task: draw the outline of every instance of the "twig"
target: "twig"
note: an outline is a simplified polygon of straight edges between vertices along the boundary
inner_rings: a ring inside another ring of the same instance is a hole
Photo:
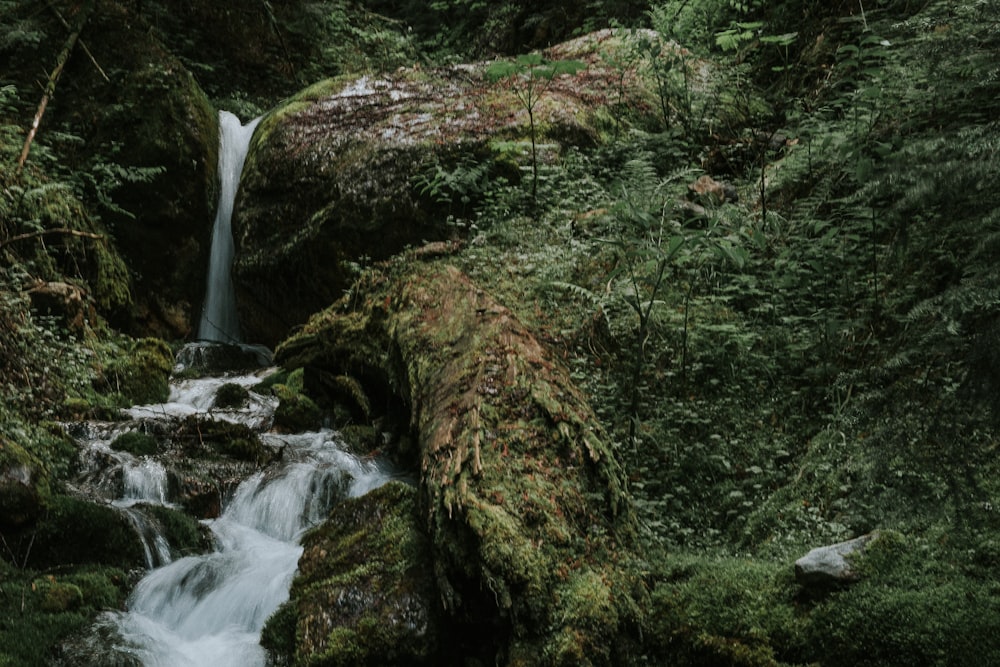
[[[35,115],[18,161],[18,175],[22,170],[30,150],[31,145],[37,133],[42,118],[49,102],[55,91],[56,84],[71,54],[86,21],[91,6],[89,2],[84,8],[78,26],[67,39],[59,55],[55,68],[50,75],[42,98]]]
[[[85,42],[81,39],[79,43],[81,47],[99,73],[107,83],[111,83],[110,79],[101,67],[87,46]],[[55,14],[64,27],[68,30],[72,30],[72,28],[62,15],[60,11],[51,3],[48,6]]]
[[[45,235],[56,234],[67,235],[98,240],[103,240],[104,236],[99,234],[77,230],[69,228],[56,228],[54,229],[48,229],[16,235],[0,242],[0,249],[16,242]]]

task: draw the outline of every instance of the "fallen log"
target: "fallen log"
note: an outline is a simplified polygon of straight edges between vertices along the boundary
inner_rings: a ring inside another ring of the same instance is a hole
[[[316,317],[278,348],[275,359],[283,365],[351,375],[374,395],[392,397],[381,404],[400,406],[411,438],[417,442],[421,500],[443,614],[451,621],[448,637],[466,637],[490,663],[548,665],[617,664],[617,653],[638,621],[643,588],[631,571],[633,523],[622,467],[583,394],[574,387],[566,370],[513,315],[456,269],[441,263],[413,261],[412,256],[363,277],[349,296]]]

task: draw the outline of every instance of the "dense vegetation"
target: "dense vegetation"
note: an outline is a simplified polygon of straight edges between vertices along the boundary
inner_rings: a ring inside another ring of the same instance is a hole
[[[633,127],[628,110],[607,99],[612,121],[602,146],[523,166],[523,180],[485,173],[471,162],[414,173],[414,187],[448,204],[456,234],[467,243],[453,261],[536,331],[564,360],[615,441],[628,473],[640,523],[649,601],[637,664],[983,665],[1000,663],[1000,528],[997,450],[1000,412],[1000,198],[992,188],[1000,176],[1000,1],[876,0],[853,2],[674,0],[663,2],[378,2],[360,7],[339,2],[308,3],[308,16],[291,23],[269,10],[262,20],[286,39],[252,53],[273,53],[279,65],[255,77],[253,60],[212,49],[171,2],[143,2],[141,14],[193,71],[215,106],[256,113],[322,75],[520,53],[596,28],[653,28],[614,67],[651,76],[659,86],[658,127]],[[135,213],[126,205],[129,187],[156,178],[158,165],[119,165],[110,143],[87,155],[80,119],[55,107],[46,114],[23,169],[17,163],[38,99],[38,61],[51,68],[65,37],[44,6],[0,1],[0,55],[13,66],[0,88],[0,462],[27,461],[44,481],[43,532],[71,508],[61,482],[71,473],[74,452],[55,420],[108,415],[116,407],[162,395],[170,360],[132,307],[134,282],[114,240]],[[97,609],[119,604],[129,563],[88,561],[41,562],[29,539],[4,539],[0,587],[0,665],[25,664]],[[791,563],[810,548],[877,530],[884,535],[859,566],[864,576],[852,586],[814,594],[795,583]],[[37,283],[66,283],[79,294],[79,319],[30,296]],[[688,187],[704,174],[728,186],[699,194]]]

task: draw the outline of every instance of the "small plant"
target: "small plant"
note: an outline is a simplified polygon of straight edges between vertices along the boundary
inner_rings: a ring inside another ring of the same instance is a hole
[[[549,89],[554,79],[559,75],[568,74],[572,75],[586,68],[585,63],[575,60],[565,60],[549,61],[538,54],[519,55],[514,61],[497,61],[487,69],[487,77],[494,82],[506,80],[511,82],[514,95],[528,114],[531,145],[532,187],[532,199],[537,197],[538,174],[537,155],[537,131],[535,113],[538,103]]]

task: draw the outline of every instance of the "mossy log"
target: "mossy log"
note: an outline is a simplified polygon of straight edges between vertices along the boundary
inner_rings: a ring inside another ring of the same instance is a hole
[[[402,405],[411,435],[418,442],[422,512],[430,539],[437,586],[445,616],[455,625],[447,636],[465,638],[468,653],[511,665],[609,664],[618,662],[630,630],[638,621],[642,585],[632,574],[630,542],[634,527],[622,469],[584,396],[572,385],[566,370],[512,314],[450,265],[413,261],[412,256],[367,274],[348,297],[314,318],[276,351],[280,363],[351,374],[374,395],[389,396],[388,405]]]

